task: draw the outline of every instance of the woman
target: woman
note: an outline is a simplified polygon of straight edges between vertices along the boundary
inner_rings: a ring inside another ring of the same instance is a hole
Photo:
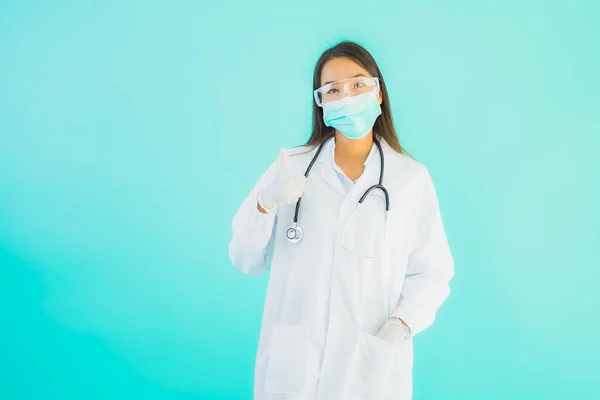
[[[432,180],[425,166],[404,154],[395,132],[387,90],[380,70],[373,58],[364,48],[353,42],[342,42],[323,52],[314,69],[314,98],[312,134],[306,145],[289,151],[284,149],[262,176],[233,218],[233,235],[230,245],[230,257],[234,265],[249,276],[270,271],[262,328],[256,361],[254,398],[259,400],[290,399],[333,400],[342,399],[405,400],[412,399],[413,337],[431,325],[439,308],[449,295],[449,282],[454,272],[453,260],[446,238]]]

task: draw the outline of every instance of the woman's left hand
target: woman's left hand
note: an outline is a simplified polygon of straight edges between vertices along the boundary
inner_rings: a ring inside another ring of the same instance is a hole
[[[389,342],[393,344],[398,344],[402,342],[411,336],[411,333],[409,328],[404,321],[396,317],[392,317],[387,321],[379,331],[376,336],[381,339]]]

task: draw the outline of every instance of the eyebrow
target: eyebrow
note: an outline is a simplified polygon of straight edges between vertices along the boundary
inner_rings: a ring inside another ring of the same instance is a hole
[[[347,79],[359,77],[364,77],[365,75],[361,73],[359,73],[349,78],[345,78]],[[328,81],[324,83],[323,86],[334,82],[336,81]]]

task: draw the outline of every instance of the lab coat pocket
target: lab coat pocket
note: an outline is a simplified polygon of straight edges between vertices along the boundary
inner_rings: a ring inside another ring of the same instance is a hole
[[[266,383],[266,390],[268,393],[291,394],[303,394],[306,384],[306,376],[308,343],[307,330],[305,326],[301,325],[275,325],[273,329],[269,347],[270,347]]]
[[[413,381],[412,377],[413,363],[413,338],[408,338],[397,345],[399,354],[397,357],[394,367],[392,368],[393,372],[388,389],[383,398],[406,399],[412,399],[412,385]]]
[[[362,331],[358,339],[355,352],[350,369],[350,373],[348,381],[348,395],[349,399],[379,399],[382,394],[386,393],[389,389],[390,380],[399,352],[399,347]]]

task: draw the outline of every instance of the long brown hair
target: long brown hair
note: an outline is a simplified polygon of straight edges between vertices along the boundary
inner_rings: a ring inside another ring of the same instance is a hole
[[[313,91],[321,86],[321,75],[323,67],[327,62],[335,58],[342,57],[348,58],[362,67],[370,74],[379,79],[382,98],[381,110],[381,114],[376,120],[373,129],[373,134],[375,138],[383,138],[397,153],[406,154],[406,152],[400,144],[394,125],[392,115],[387,88],[381,72],[376,62],[370,53],[363,46],[351,41],[342,41],[325,51],[320,57],[315,66],[313,77]],[[323,119],[323,111],[313,99],[313,116],[312,133],[306,145],[311,146],[318,146],[335,133],[334,128],[326,126]]]

